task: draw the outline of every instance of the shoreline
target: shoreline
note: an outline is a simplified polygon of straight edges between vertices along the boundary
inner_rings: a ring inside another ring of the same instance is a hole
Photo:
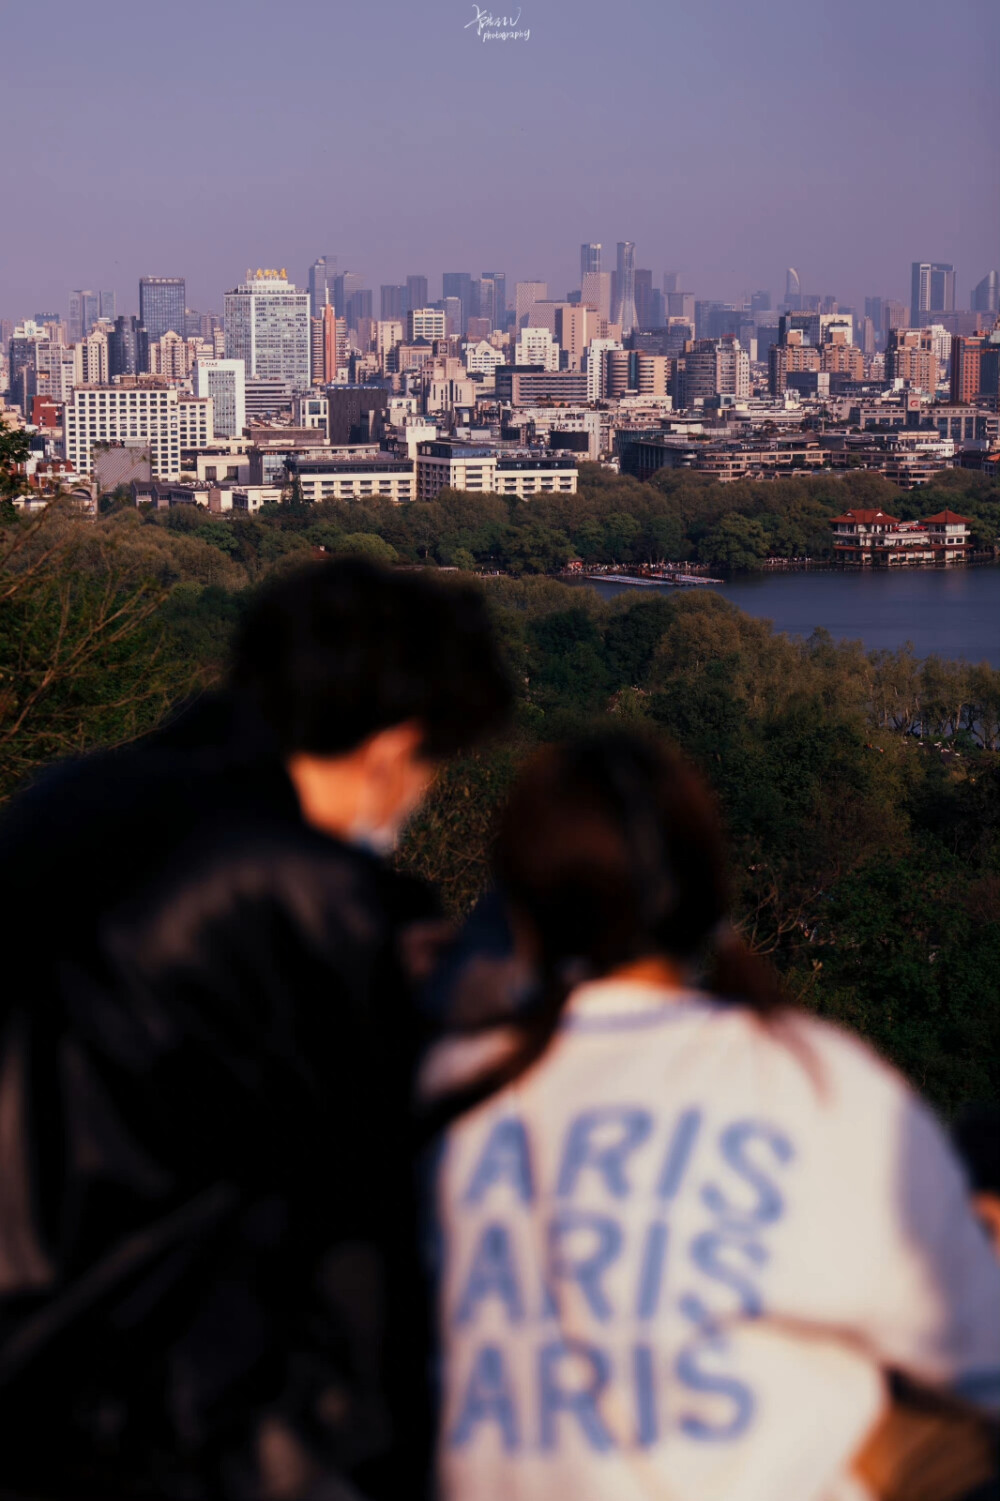
[[[670,587],[727,583],[737,579],[761,578],[787,573],[822,573],[848,575],[891,576],[938,572],[953,573],[981,567],[1000,567],[1000,554],[981,553],[962,560],[890,566],[840,562],[822,559],[770,560],[758,569],[745,569],[728,572],[722,568],[723,578],[710,576],[711,565],[695,563],[657,565],[657,572],[649,572],[650,565],[597,565],[589,571],[563,570],[545,575],[562,582],[614,583],[624,586],[632,584]]]

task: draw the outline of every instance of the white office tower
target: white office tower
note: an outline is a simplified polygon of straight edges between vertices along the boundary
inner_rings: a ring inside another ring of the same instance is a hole
[[[551,331],[546,327],[527,326],[521,330],[515,346],[515,366],[539,365],[546,371],[558,371],[560,367],[560,346],[553,338]]]
[[[587,401],[597,401],[605,398],[607,389],[606,376],[606,354],[610,351],[619,351],[623,348],[618,340],[599,338],[591,341],[586,351],[585,360],[585,368],[587,376]]]
[[[214,404],[214,431],[217,436],[240,437],[246,425],[245,365],[243,359],[197,359],[194,368],[194,391],[198,397],[212,397]]]
[[[247,377],[285,381],[295,390],[307,390],[310,384],[310,314],[308,293],[300,291],[288,281],[286,270],[258,270],[254,273],[248,270],[245,282],[225,295],[225,359],[243,361]]]

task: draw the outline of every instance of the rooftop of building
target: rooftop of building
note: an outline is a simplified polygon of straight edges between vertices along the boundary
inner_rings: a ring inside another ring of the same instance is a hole
[[[336,471],[348,471],[354,469],[406,471],[412,470],[412,460],[383,451],[368,453],[345,453],[331,447],[328,457],[307,457],[289,456],[286,467],[301,476]]]

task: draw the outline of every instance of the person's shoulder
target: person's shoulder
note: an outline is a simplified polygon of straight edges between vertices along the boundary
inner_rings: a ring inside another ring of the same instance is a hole
[[[770,1023],[777,1041],[797,1055],[816,1081],[820,1097],[827,1105],[844,1105],[853,1112],[899,1110],[919,1105],[918,1097],[904,1076],[862,1036],[837,1023],[803,1010],[787,1010]]]

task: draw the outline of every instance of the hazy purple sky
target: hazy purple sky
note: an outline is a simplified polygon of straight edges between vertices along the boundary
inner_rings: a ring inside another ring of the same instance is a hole
[[[327,251],[373,286],[423,272],[438,296],[441,270],[505,270],[509,279],[546,278],[557,296],[578,284],[579,242],[601,240],[610,267],[618,238],[636,241],[638,266],[681,270],[684,289],[726,299],[762,286],[780,295],[787,264],[799,268],[803,289],[856,302],[868,292],[906,298],[912,259],[953,261],[962,306],[972,284],[1000,262],[1000,2],[986,0],[522,0],[520,25],[529,41],[478,43],[470,0],[271,0],[49,0],[45,5],[0,0],[0,84],[6,140],[0,156],[0,316],[65,309],[70,287],[116,288],[121,308],[134,311],[140,274],[186,275],[191,307],[221,310],[223,293],[251,266],[285,266],[299,283],[314,256]]]

